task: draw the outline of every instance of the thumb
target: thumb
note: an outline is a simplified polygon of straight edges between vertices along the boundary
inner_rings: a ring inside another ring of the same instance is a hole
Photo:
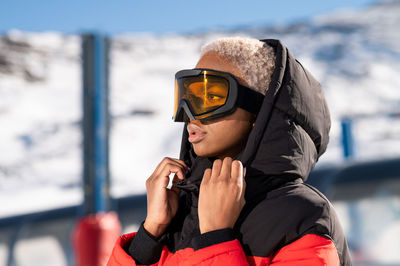
[[[174,185],[178,182],[182,180],[175,174],[173,180],[172,179],[172,184],[170,190],[174,191],[178,196],[180,193],[180,189]]]

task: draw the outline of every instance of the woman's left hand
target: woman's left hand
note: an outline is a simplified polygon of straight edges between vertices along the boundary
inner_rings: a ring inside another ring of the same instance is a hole
[[[206,169],[204,173],[200,188],[198,210],[200,231],[202,234],[210,231],[227,228],[233,228],[235,223],[238,218],[241,211],[245,204],[244,193],[245,195],[245,183],[242,163],[237,160],[232,161],[231,157],[225,157],[223,161],[219,159],[214,161],[212,169]]]

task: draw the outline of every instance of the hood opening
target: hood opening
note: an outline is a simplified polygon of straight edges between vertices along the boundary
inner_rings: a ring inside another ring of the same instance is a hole
[[[320,85],[312,75],[297,61],[279,40],[266,39],[262,41],[275,48],[276,57],[276,66],[259,112],[256,118],[254,127],[250,133],[245,148],[234,159],[240,160],[247,169],[246,180],[248,184],[251,179],[258,180],[264,179],[263,182],[256,181],[255,184],[266,186],[270,177],[287,181],[301,178],[304,182],[320,157],[326,149],[329,140],[330,120],[329,111]],[[185,122],[181,144],[180,157],[193,171],[189,176],[188,180],[183,181],[180,185],[194,191],[200,185],[202,174],[206,168],[211,167],[215,158],[206,158],[198,157],[194,152],[192,145],[188,140],[188,133],[185,128],[189,122]]]

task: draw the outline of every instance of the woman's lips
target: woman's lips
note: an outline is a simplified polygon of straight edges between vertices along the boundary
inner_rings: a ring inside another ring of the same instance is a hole
[[[194,133],[189,135],[189,139],[188,137],[189,142],[193,143],[197,143],[201,141],[203,138],[204,140],[204,138],[206,134],[204,133],[196,132]]]
[[[189,139],[188,137],[189,142],[193,143],[197,143],[201,141],[205,137],[207,133],[200,129],[201,128],[193,124],[188,124],[187,128],[189,135]]]

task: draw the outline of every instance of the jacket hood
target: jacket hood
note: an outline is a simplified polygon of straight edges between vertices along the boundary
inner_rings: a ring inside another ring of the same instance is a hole
[[[234,158],[240,160],[246,168],[246,181],[248,185],[251,179],[262,179],[264,183],[279,182],[285,182],[300,178],[305,181],[321,155],[325,152],[329,139],[329,132],[331,124],[329,110],[320,84],[293,56],[279,40],[265,39],[262,41],[273,47],[276,53],[276,66],[267,91],[244,150]],[[207,158],[198,156],[194,153],[192,145],[188,140],[187,122],[183,130],[180,157],[193,171],[183,187],[192,183],[192,188],[197,190],[201,180],[202,174],[207,167],[211,167],[215,158]],[[250,182],[259,187],[260,182]]]

